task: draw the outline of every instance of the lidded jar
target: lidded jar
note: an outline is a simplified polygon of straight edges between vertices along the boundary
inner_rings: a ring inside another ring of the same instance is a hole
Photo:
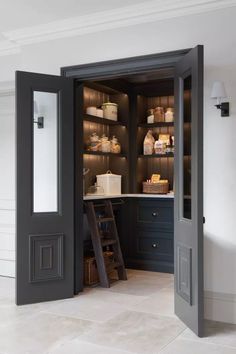
[[[174,109],[170,107],[169,106],[166,110],[165,115],[165,122],[173,122],[174,120]]]
[[[107,103],[103,103],[102,107],[103,111],[103,117],[107,119],[114,120],[112,121],[117,121],[118,107],[119,106],[115,103],[109,102],[105,102]]]
[[[154,110],[154,122],[164,122],[165,120],[164,111],[163,107],[156,107]]]
[[[109,153],[111,150],[111,144],[107,136],[103,135],[101,139],[101,151],[107,153]]]
[[[121,145],[118,141],[118,140],[114,135],[111,141],[111,152],[113,153],[117,153],[118,155],[121,151]]]

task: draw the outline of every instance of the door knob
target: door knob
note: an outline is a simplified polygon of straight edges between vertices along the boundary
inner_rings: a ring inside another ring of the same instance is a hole
[[[152,246],[154,248],[156,248],[160,245],[157,243],[153,243]]]
[[[155,217],[157,217],[158,216],[158,212],[152,212],[152,216]]]

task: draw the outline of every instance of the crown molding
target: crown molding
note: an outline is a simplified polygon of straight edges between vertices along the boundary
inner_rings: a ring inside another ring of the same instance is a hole
[[[138,4],[91,14],[53,22],[36,26],[29,27],[3,33],[9,45],[12,44],[12,48],[4,49],[7,54],[11,49],[15,51],[17,46],[30,44],[52,40],[63,38],[76,36],[124,27],[151,22],[202,13],[226,8],[236,6],[236,0],[164,0],[153,0]],[[1,54],[1,45],[0,52]]]
[[[20,45],[16,43],[12,42],[9,40],[2,40],[4,41],[0,41],[0,56],[4,56],[9,55],[16,54],[20,52]]]

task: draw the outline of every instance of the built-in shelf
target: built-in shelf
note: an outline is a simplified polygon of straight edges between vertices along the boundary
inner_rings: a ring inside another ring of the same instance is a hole
[[[125,158],[128,156],[125,154],[121,154],[109,153],[98,151],[84,151],[84,155],[89,155],[100,156],[115,157],[121,157]]]
[[[103,118],[97,116],[86,114],[84,114],[84,121],[94,122],[94,123],[106,125],[119,126],[126,126],[125,124],[119,121],[114,121],[109,119]]]
[[[146,128],[165,127],[174,127],[174,122],[158,122],[154,123],[142,123],[138,124],[138,127]]]
[[[159,154],[145,155],[141,154],[143,155],[138,155],[139,158],[162,158],[167,157],[165,158],[170,157],[174,157],[174,153],[167,153],[165,154]]]

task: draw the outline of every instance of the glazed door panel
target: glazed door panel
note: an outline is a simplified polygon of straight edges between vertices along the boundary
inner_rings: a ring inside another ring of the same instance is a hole
[[[73,126],[74,122],[73,113],[73,80],[66,78],[17,71],[16,76],[17,145],[17,246],[16,301],[17,305],[72,297],[74,292],[74,259],[73,255],[74,231],[74,157]]]

